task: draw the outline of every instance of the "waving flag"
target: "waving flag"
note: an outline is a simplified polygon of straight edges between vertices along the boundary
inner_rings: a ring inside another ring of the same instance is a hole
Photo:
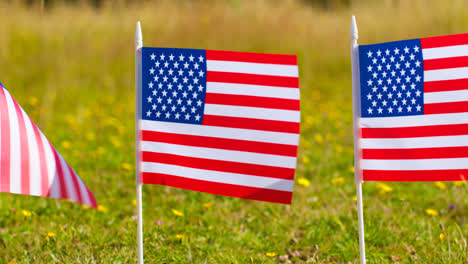
[[[221,195],[290,204],[292,196],[299,134],[300,116],[298,70],[296,56],[188,49],[146,48],[142,49],[141,156],[142,183],[164,185]]]
[[[0,83],[0,116],[1,120],[0,125],[0,192],[21,194],[56,198],[72,200],[93,207],[97,207],[96,200],[86,186],[55,149],[5,88]]]
[[[418,39],[363,46],[359,47],[361,110],[360,126],[361,132],[360,139],[362,179],[370,181],[456,181],[465,180],[468,175],[468,34],[453,35]]]

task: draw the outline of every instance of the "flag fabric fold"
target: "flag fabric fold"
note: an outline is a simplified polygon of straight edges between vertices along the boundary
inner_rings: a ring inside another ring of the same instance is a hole
[[[363,180],[372,181],[463,181],[468,175],[468,34],[453,35],[409,40],[370,45],[359,45],[360,88],[361,114],[359,121],[360,129],[360,163]]]
[[[85,184],[71,168],[64,159],[50,143],[44,135],[10,94],[3,85],[0,84],[0,159],[0,192],[21,194],[64,199],[75,201],[91,207],[97,207],[96,200]]]
[[[299,88],[297,59],[295,55],[282,55],[221,51],[143,47],[142,52],[141,155],[141,183],[157,184],[222,195],[287,204],[291,203],[295,173],[300,120]]]

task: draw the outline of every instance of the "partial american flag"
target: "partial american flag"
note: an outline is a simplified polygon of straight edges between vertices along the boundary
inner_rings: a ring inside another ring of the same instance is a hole
[[[456,181],[465,180],[468,174],[468,34],[461,34],[393,42],[359,47],[359,54],[361,98],[360,139],[362,179],[369,181]]]
[[[72,200],[93,207],[97,207],[96,201],[93,195],[82,181],[50,143],[47,139],[5,88],[0,84],[0,170],[0,192],[21,194],[56,198]]]
[[[296,165],[297,148],[299,139],[300,111],[297,57],[292,55],[281,55],[205,50],[160,48],[142,48],[142,95],[141,148],[142,172],[141,179],[143,183],[165,185],[214,194],[287,204],[291,203]]]

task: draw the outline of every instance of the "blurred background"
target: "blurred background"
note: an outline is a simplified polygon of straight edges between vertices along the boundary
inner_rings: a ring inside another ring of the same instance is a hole
[[[148,1],[114,0],[4,0],[0,4],[0,80],[94,193],[100,206],[96,211],[71,202],[0,193],[0,263],[136,263],[136,247],[134,147],[134,37],[136,22],[141,21],[145,46],[189,48],[294,54],[298,54],[301,92],[301,137],[293,205],[288,206],[216,196],[159,186],[144,185],[144,236],[147,263],[357,263],[359,258],[353,160],[350,45],[349,31],[352,14],[356,15],[359,32],[359,43],[364,44],[468,32],[468,2],[461,0],[419,0],[409,1],[387,0],[225,0]],[[369,183],[363,185],[366,238],[369,263],[468,263],[467,185],[460,183]]]

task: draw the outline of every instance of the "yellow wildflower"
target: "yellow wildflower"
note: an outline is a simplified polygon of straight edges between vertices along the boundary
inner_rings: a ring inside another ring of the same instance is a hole
[[[180,240],[183,240],[185,236],[182,234],[177,234],[175,237]]]
[[[298,184],[303,186],[306,187],[310,186],[310,181],[305,178],[299,178],[298,180]]]
[[[433,216],[437,216],[439,215],[438,211],[437,211],[433,209],[426,209],[425,211],[428,215]]]
[[[456,181],[452,183],[454,184],[454,185],[458,187],[460,187],[464,185],[465,184],[467,183],[464,181]]]
[[[91,132],[88,132],[86,135],[86,139],[89,141],[94,141],[95,139],[95,134]]]
[[[445,236],[442,232],[439,236],[439,238],[441,241],[444,240]]]
[[[70,149],[71,145],[70,141],[65,140],[65,142],[64,140],[61,144],[64,149]]]
[[[353,199],[353,201],[357,201],[357,196],[354,196]]]
[[[38,102],[38,99],[35,97],[33,96],[29,98],[29,104],[32,106],[36,106]]]
[[[30,217],[32,215],[31,211],[26,210],[22,210],[22,213],[24,217]]]
[[[132,165],[128,163],[124,162],[126,163],[122,163],[122,169],[129,171],[133,169]]]
[[[332,179],[332,184],[336,185],[340,185],[344,183],[344,178],[342,177],[337,177],[339,178]]]
[[[343,153],[344,149],[342,145],[336,145],[335,147],[335,151],[339,154]]]
[[[107,207],[106,207],[102,205],[98,205],[98,206],[97,210],[101,212],[107,212],[108,211]]]
[[[322,144],[324,140],[323,136],[321,134],[317,133],[314,135],[314,139],[318,144]]]
[[[393,188],[383,183],[379,183],[377,186],[378,190],[379,189],[381,194],[383,194],[388,193],[393,191]]]
[[[172,209],[172,213],[177,216],[181,217],[185,215],[181,212],[175,209]]]
[[[303,164],[306,165],[310,163],[310,160],[307,156],[303,155],[302,158]]]
[[[16,264],[18,263],[14,261],[10,261],[10,262],[7,263],[9,264]]]
[[[137,206],[137,200],[135,199],[132,200],[132,205],[135,206]]]
[[[121,146],[121,143],[119,139],[117,139],[119,138],[115,136],[111,136],[110,139],[111,144],[115,147],[118,148]]]
[[[88,205],[82,205],[82,208],[86,210],[90,208]]]
[[[445,190],[447,188],[445,184],[441,182],[436,182],[433,184],[437,185],[435,186],[442,190]]]
[[[268,252],[267,251],[266,256],[270,257],[274,257],[277,256],[277,253],[273,252]]]
[[[352,166],[350,167],[349,167],[348,171],[353,174],[355,173],[355,168],[356,167]]]
[[[206,202],[208,203],[204,203],[203,206],[203,207],[208,208],[209,208],[213,206],[213,202]]]
[[[48,232],[46,235],[46,239],[49,240],[49,238],[53,238],[56,237],[56,233],[54,232]]]
[[[333,137],[330,133],[327,133],[326,136],[326,140],[328,141],[332,141]]]

